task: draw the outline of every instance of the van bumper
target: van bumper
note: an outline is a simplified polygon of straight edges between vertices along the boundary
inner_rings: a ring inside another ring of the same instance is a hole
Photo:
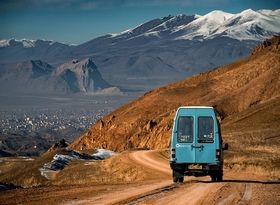
[[[197,167],[201,167],[198,169],[194,169],[190,167],[194,164],[193,163],[176,163],[171,161],[170,164],[171,169],[183,173],[187,176],[205,176],[214,174],[218,172],[223,172],[223,167],[221,163],[209,164],[195,164]]]

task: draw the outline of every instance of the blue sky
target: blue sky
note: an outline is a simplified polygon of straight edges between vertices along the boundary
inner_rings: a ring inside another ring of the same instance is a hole
[[[170,15],[185,14],[189,15],[194,14],[199,14],[203,15],[213,10],[222,10],[226,12],[237,13],[243,10],[250,8],[254,10],[263,9],[280,9],[280,0],[0,0],[0,39],[14,38],[45,39],[76,44],[82,43],[104,34],[109,33],[115,33],[123,31],[136,26],[151,19]]]

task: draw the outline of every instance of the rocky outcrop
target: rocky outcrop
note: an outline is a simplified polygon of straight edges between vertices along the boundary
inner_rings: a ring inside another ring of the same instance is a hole
[[[63,149],[67,147],[68,147],[68,143],[66,143],[65,139],[61,139],[60,141],[54,144],[49,148],[48,152],[57,151],[55,150]]]
[[[252,55],[253,55],[259,52],[265,52],[267,50],[274,52],[275,52],[279,51],[280,45],[280,36],[274,36],[270,39],[268,39],[264,41],[264,42],[260,44],[254,49],[253,48]]]
[[[104,80],[101,75],[96,66],[91,58],[87,58],[80,61],[76,59],[70,62],[63,64],[57,68],[53,74],[53,77],[58,78],[59,83],[64,85],[65,89],[70,92],[76,93],[77,92],[93,92],[106,88],[111,87],[109,83]]]

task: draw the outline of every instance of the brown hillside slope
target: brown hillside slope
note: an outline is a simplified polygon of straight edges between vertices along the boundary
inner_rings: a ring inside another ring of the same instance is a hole
[[[71,146],[76,149],[88,149],[101,147],[119,151],[132,148],[166,148],[169,144],[173,118],[176,110],[179,106],[186,105],[206,105],[215,106],[222,117],[226,119],[247,109],[270,101],[280,96],[280,37],[274,37],[260,45],[253,51],[251,56],[247,58],[226,66],[221,67],[212,71],[200,74],[182,81],[159,88],[148,93],[138,99],[119,108],[99,121],[87,132],[76,140]]]

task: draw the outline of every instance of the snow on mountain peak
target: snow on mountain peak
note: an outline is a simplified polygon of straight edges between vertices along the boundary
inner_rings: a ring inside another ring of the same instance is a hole
[[[175,29],[175,32],[181,33],[185,33],[182,35],[176,38],[177,39],[183,39],[192,40],[192,39],[201,37],[205,38],[211,34],[214,31],[222,24],[233,16],[233,14],[232,14],[217,10],[215,10],[203,16],[201,16],[188,24],[180,27],[177,28],[179,29]]]
[[[221,11],[213,11],[205,15],[200,17],[189,24],[178,29],[177,31],[184,34],[179,36],[175,39],[185,39],[190,40],[194,39],[200,40],[211,39],[220,36],[226,36],[234,39],[243,40],[253,40],[260,41],[270,37],[274,34],[280,34],[280,12],[277,10],[274,11],[270,10],[263,10],[255,11],[251,9],[248,9],[236,14],[232,14]]]
[[[7,47],[11,45],[13,43],[21,43],[23,46],[24,47],[26,48],[35,47],[36,40],[24,39],[19,40],[15,39],[3,39],[1,40],[0,41],[0,47]]]
[[[205,18],[206,18],[217,21],[217,22],[221,22],[221,23],[232,17],[234,14],[229,13],[221,11],[222,10],[215,10],[203,16]]]
[[[0,48],[3,47],[11,46],[10,45],[10,40],[5,39],[1,39],[0,42]]]
[[[212,39],[216,37],[227,37],[239,40],[251,40],[260,41],[270,37],[274,34],[280,34],[280,10],[263,10],[255,11],[251,9],[248,9],[236,14],[229,13],[219,10],[215,10],[204,15],[197,15],[189,16],[182,14],[175,16],[170,16],[151,20],[133,28],[118,34],[114,34],[110,35],[110,38],[114,38],[126,40],[130,40],[135,38],[142,37],[154,39],[158,39],[167,37],[176,40],[193,40],[195,39],[201,41],[208,39]]]
[[[252,9],[248,9],[238,14],[236,14],[222,25],[220,27],[213,35],[212,38],[216,36],[221,35],[240,40],[254,40],[261,41],[267,38],[272,36],[274,34],[280,34],[280,15],[270,15],[274,12],[270,10],[253,11]]]
[[[15,41],[20,42],[24,45],[22,46],[26,48],[35,47],[36,40],[24,39],[20,39],[22,40],[17,40]]]
[[[58,42],[51,40],[37,39],[39,40],[25,39],[26,38],[21,39],[17,39],[11,38],[13,39],[1,39],[0,42],[0,48],[3,47],[8,47],[15,44],[20,44],[25,48],[30,48],[35,47],[38,42],[42,42],[46,44],[51,46],[52,45]],[[60,43],[63,44],[65,43]],[[65,45],[67,45],[66,43]]]

